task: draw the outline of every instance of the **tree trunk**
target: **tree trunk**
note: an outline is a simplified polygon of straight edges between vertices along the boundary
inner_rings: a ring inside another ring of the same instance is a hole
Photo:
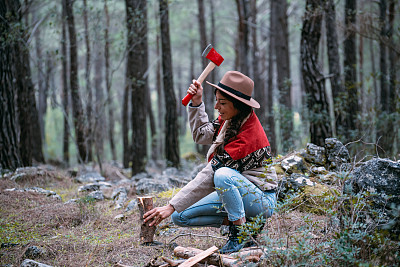
[[[348,142],[352,140],[357,136],[354,136],[355,132],[357,129],[357,115],[359,111],[358,98],[357,72],[356,43],[356,39],[355,32],[354,28],[356,24],[356,0],[345,0],[345,29],[344,52],[345,86],[347,94],[346,113],[346,120],[345,124],[346,130],[346,136]]]
[[[322,0],[307,0],[305,14],[303,18],[303,23],[301,35],[301,43],[300,47],[301,57],[302,75],[303,81],[307,95],[307,103],[310,114],[310,124],[311,142],[322,147],[325,142],[325,138],[330,137],[332,133],[329,116],[329,108],[326,96],[323,76],[318,65],[318,56],[319,42],[321,35],[322,12],[319,8],[322,4]]]
[[[93,93],[91,83],[91,51],[89,37],[88,15],[87,12],[87,0],[83,0],[83,8],[84,30],[84,34],[86,49],[86,53],[85,76],[86,86],[87,100],[86,107],[87,123],[88,123],[86,140],[87,148],[86,146],[88,161],[92,161],[92,144],[94,139],[93,126],[94,123],[92,114],[93,112]]]
[[[204,50],[208,44],[206,30],[205,14],[204,7],[204,0],[198,0],[198,12],[199,38],[200,50],[198,55],[201,55]],[[212,87],[204,82],[203,85],[204,90],[203,93],[203,99],[205,106],[206,113],[208,114],[209,118],[213,119],[214,109],[214,91]],[[205,155],[210,147],[206,145],[197,145],[198,152]],[[208,64],[209,60],[204,57],[198,56],[197,58],[201,58],[201,62],[202,70],[205,69]]]
[[[162,55],[163,82],[166,112],[165,117],[166,132],[165,135],[165,148],[167,163],[168,166],[178,167],[180,163],[179,152],[179,146],[178,131],[177,118],[176,97],[173,88],[173,84],[172,63],[170,42],[169,25],[168,4],[167,0],[159,0],[160,8],[160,23],[161,33]]]
[[[69,109],[69,99],[68,76],[67,71],[68,73],[67,58],[67,34],[65,21],[66,19],[66,10],[65,1],[63,1],[62,4],[63,5],[62,10],[62,21],[61,19],[62,27],[61,52],[61,58],[62,68],[61,72],[62,86],[62,94],[61,99],[62,97],[63,117],[63,161],[68,167],[69,163],[69,135],[70,133],[68,121]]]
[[[270,24],[269,35],[268,58],[268,73],[267,90],[268,92],[266,100],[267,114],[268,130],[268,137],[270,142],[272,155],[276,155],[277,151],[277,141],[275,133],[275,123],[273,107],[274,103],[274,69],[275,63],[273,49],[275,45],[274,44],[276,28],[275,27],[275,18],[276,14],[273,12],[275,3],[275,1],[271,0],[270,5],[271,6],[270,11]]]
[[[253,74],[252,76],[254,80],[254,96],[256,100],[260,103],[260,108],[255,110],[256,113],[259,119],[261,124],[265,129],[266,123],[266,108],[265,104],[266,102],[265,98],[265,93],[262,78],[261,80],[262,74],[259,67],[260,65],[260,59],[259,61],[260,53],[258,48],[257,31],[257,0],[251,0],[251,15],[252,13],[251,21],[253,26],[252,31],[252,56]]]
[[[106,85],[107,99],[108,121],[108,135],[112,157],[113,162],[117,159],[114,138],[114,122],[113,105],[111,91],[110,63],[110,51],[109,53],[110,45],[109,32],[110,22],[110,18],[108,10],[107,0],[104,0],[104,8],[106,21],[106,25],[104,30],[105,46],[105,73]]]
[[[249,48],[248,43],[249,33],[248,26],[247,22],[249,18],[249,14],[246,0],[236,0],[238,16],[238,36],[237,43],[236,60],[237,64],[239,71],[246,75],[249,75],[249,67],[248,58]]]
[[[289,44],[287,9],[287,0],[282,1],[277,1],[274,5],[275,9],[271,11],[277,15],[273,16],[276,18],[275,25],[276,29],[275,34],[275,52],[276,60],[277,84],[279,91],[279,106],[280,128],[283,151],[288,151],[293,148],[293,118],[291,100],[291,88],[290,67]]]
[[[379,44],[380,50],[380,81],[381,93],[380,98],[381,102],[380,104],[381,106],[379,110],[384,111],[388,111],[389,107],[388,108],[389,102],[388,84],[387,77],[387,59],[386,61],[387,53],[387,49],[386,45],[384,41],[386,39],[386,35],[387,31],[386,32],[387,25],[386,18],[387,4],[386,0],[380,0],[379,4],[380,10],[380,14],[379,18],[381,26],[381,36]]]
[[[86,162],[88,154],[87,154],[85,138],[86,131],[85,126],[85,118],[83,112],[82,105],[79,92],[78,73],[78,62],[77,45],[75,27],[73,12],[73,0],[63,0],[66,1],[66,10],[68,29],[69,34],[70,54],[70,85],[72,105],[73,117],[75,130],[76,142],[78,153],[78,161],[82,162]]]
[[[94,84],[95,94],[96,100],[94,104],[95,110],[94,116],[92,118],[93,121],[92,124],[94,130],[93,134],[97,161],[100,165],[104,156],[104,136],[105,114],[104,98],[103,77],[103,70],[102,68],[104,64],[103,60],[104,56],[102,53],[102,48],[100,48],[100,45],[96,44],[95,47],[97,53],[95,53],[94,64],[95,69]]]
[[[0,168],[14,170],[19,167],[23,166],[19,152],[17,133],[17,127],[15,104],[14,100],[17,89],[14,79],[15,77],[13,71],[15,47],[17,43],[11,42],[4,42],[0,47]],[[18,22],[18,17],[19,1],[9,0],[6,2],[4,1],[0,2],[0,17],[4,18],[4,17],[8,16],[8,21],[0,20],[0,39],[5,40],[9,34],[13,34],[9,26]]]
[[[336,26],[337,25],[336,18],[335,4],[333,0],[328,0],[325,4],[325,20],[326,32],[327,44],[328,64],[329,68],[330,80],[332,95],[334,103],[335,119],[335,123],[336,129],[343,127],[344,123],[343,119],[344,115],[342,112],[344,107],[337,106],[344,102],[339,99],[344,99],[344,90],[342,85],[341,76],[340,56],[339,52],[337,31]]]
[[[163,100],[165,99],[164,94],[163,85],[161,79],[161,64],[162,58],[161,60],[160,34],[157,26],[157,33],[156,42],[157,46],[156,51],[157,59],[156,77],[157,91],[157,103],[158,107],[164,107],[165,105]],[[165,151],[164,147],[164,142],[165,138],[164,137],[165,129],[164,125],[165,119],[165,109],[161,108],[158,108],[158,130],[159,128],[158,137],[158,154],[157,158],[164,158]],[[160,12],[155,12],[156,14],[156,18],[158,21],[159,13]]]
[[[131,107],[132,145],[131,155],[132,165],[132,175],[145,171],[145,167],[147,160],[147,150],[146,103],[146,96],[148,89],[147,73],[148,65],[147,25],[147,8],[145,0],[126,0],[128,39],[127,47],[128,51],[128,57],[127,64],[129,84],[131,88]]]

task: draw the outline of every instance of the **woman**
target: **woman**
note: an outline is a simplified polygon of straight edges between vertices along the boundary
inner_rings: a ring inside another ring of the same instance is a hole
[[[240,242],[238,238],[239,226],[245,223],[248,219],[258,216],[265,218],[270,217],[276,204],[275,188],[277,187],[275,169],[271,167],[266,169],[266,165],[271,161],[269,142],[261,125],[253,110],[260,107],[259,103],[251,97],[254,85],[253,80],[238,71],[228,71],[218,85],[208,83],[215,88],[216,103],[215,108],[219,113],[218,119],[212,122],[209,121],[202,101],[203,89],[200,83],[194,80],[187,92],[193,95],[192,102],[188,108],[190,126],[194,141],[199,144],[212,144],[207,154],[208,164],[195,178],[178,192],[170,201],[168,205],[156,208],[144,214],[145,222],[151,220],[150,226],[157,225],[164,219],[172,215],[173,222],[181,226],[206,226],[219,227],[223,224],[229,225],[229,240],[219,252],[224,253],[235,252],[246,246],[246,242]]]

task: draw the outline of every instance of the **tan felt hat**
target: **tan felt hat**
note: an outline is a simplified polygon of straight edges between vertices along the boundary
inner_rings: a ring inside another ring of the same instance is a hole
[[[260,108],[260,104],[255,100],[251,97],[254,87],[254,83],[252,79],[245,75],[237,71],[227,71],[221,80],[217,85],[211,83],[207,81],[207,83],[216,88],[231,96],[248,105],[254,108]]]

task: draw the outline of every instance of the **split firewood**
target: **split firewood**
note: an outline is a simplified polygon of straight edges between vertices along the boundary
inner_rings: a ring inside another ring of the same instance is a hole
[[[153,209],[153,198],[151,197],[138,197],[138,204],[140,215],[140,219],[142,223],[141,227],[140,238],[141,242],[142,240],[142,244],[146,244],[145,245],[153,243],[153,239],[156,228],[155,226],[149,226],[149,222],[145,223],[143,217],[144,214],[152,209]]]
[[[221,265],[227,267],[234,267],[238,266],[236,263],[237,259],[224,255],[217,253],[213,253],[206,258],[207,259],[203,259],[199,262],[204,263],[206,263],[219,266]],[[197,255],[203,252],[204,251],[199,249],[188,247],[183,247],[179,246],[174,249],[174,252],[175,256],[186,259],[188,259]]]
[[[203,251],[196,255],[192,257],[191,257],[186,261],[180,265],[178,266],[185,267],[190,267],[203,260],[213,253],[218,250],[218,247],[214,246],[204,251]]]

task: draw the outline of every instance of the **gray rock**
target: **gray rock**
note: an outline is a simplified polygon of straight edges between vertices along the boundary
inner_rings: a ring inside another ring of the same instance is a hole
[[[292,173],[290,177],[283,177],[283,179],[279,181],[278,186],[278,200],[281,201],[293,194],[298,192],[302,192],[306,186],[314,186],[314,182],[312,182],[307,176],[300,174],[296,173]]]
[[[128,199],[127,195],[127,191],[126,188],[122,187],[115,189],[112,195],[112,199],[114,199],[115,205],[114,209],[118,209],[123,208]]]
[[[12,191],[19,192],[30,192],[42,194],[46,195],[47,197],[51,197],[57,199],[57,200],[61,200],[61,197],[55,192],[50,190],[46,190],[42,188],[38,187],[29,187],[31,188],[19,189],[14,188],[10,189],[5,189],[5,191],[12,192]]]
[[[370,198],[373,203],[373,207],[369,210],[371,214],[367,214],[370,218],[370,219],[374,217],[373,210],[378,211],[383,218],[377,219],[376,223],[383,224],[391,224],[396,233],[400,233],[400,216],[396,215],[397,211],[400,207],[400,163],[388,159],[374,158],[364,163],[360,166],[355,168],[353,172],[350,174],[351,178],[345,184],[344,192],[352,194],[356,194],[360,192],[368,192],[372,194]],[[382,216],[386,214],[388,216]]]
[[[146,172],[143,172],[139,173],[133,176],[132,177],[131,179],[136,182],[137,182],[143,179],[153,179],[153,176],[150,174]]]
[[[303,152],[304,159],[308,162],[321,166],[325,166],[326,162],[325,149],[324,147],[321,147],[311,143],[307,143],[306,150],[304,154]]]
[[[93,198],[95,200],[100,201],[104,200],[104,195],[102,191],[96,191],[89,193],[88,196],[89,197]]]
[[[39,257],[43,256],[48,252],[42,248],[35,246],[31,246],[26,249],[24,254],[25,258],[35,259]]]
[[[122,221],[127,218],[125,216],[124,214],[118,214],[120,215],[116,215],[114,218],[114,220],[121,221]]]
[[[81,183],[93,183],[103,181],[105,181],[105,177],[101,176],[102,175],[97,172],[93,171],[88,171],[90,172],[85,172],[75,178],[75,181]]]
[[[325,144],[327,163],[329,169],[339,169],[343,163],[349,163],[350,161],[350,155],[348,149],[339,141],[335,138],[326,138],[325,140]]]
[[[100,190],[102,188],[112,187],[113,186],[109,183],[105,182],[98,182],[96,183],[90,183],[79,187],[78,190],[79,192],[88,191],[88,192]]]
[[[52,266],[38,262],[35,261],[30,259],[26,259],[21,263],[20,267],[52,267]]]
[[[281,161],[281,166],[284,171],[289,174],[295,173],[299,173],[305,171],[305,165],[303,160],[304,159],[296,155],[293,155],[286,158]]]
[[[138,204],[137,199],[133,199],[129,201],[127,206],[125,210],[125,212],[129,212],[134,210],[136,209]]]
[[[156,179],[158,178],[152,179],[144,178],[137,182],[136,187],[136,193],[139,195],[144,195],[156,192],[159,192],[166,191],[172,188],[168,183],[168,180],[162,179]]]

